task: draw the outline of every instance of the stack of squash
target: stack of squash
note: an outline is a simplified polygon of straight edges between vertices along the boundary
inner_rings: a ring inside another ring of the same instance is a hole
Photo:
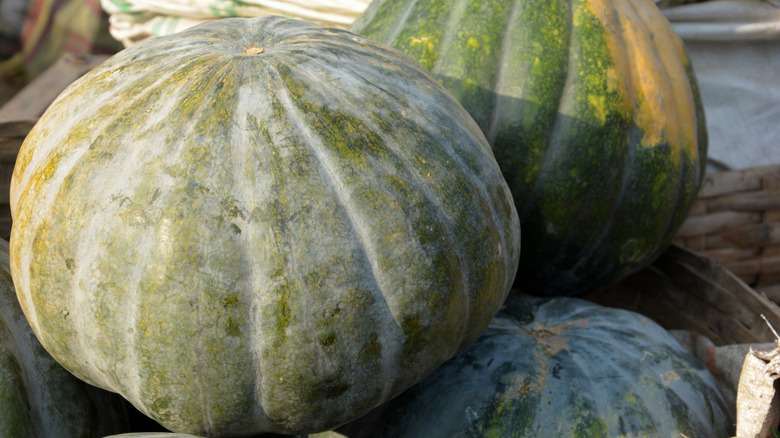
[[[684,48],[650,0],[375,1],[349,32],[279,17],[223,19],[135,45],[119,53],[63,91],[29,134],[18,156],[9,197],[14,221],[10,244],[10,268],[21,308],[38,340],[57,362],[84,382],[117,394],[170,431],[208,437],[314,433],[335,429],[350,436],[509,436],[549,432],[588,436],[683,433],[687,436],[724,436],[731,428],[731,414],[708,372],[651,320],[569,298],[605,287],[650,263],[669,243],[695,197],[703,171],[707,142],[700,99]]]

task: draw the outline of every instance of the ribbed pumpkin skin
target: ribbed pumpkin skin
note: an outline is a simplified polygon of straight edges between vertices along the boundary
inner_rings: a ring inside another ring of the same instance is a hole
[[[375,0],[349,29],[400,49],[422,63],[455,95],[484,131],[514,197],[523,229],[523,248],[516,286],[529,294],[577,295],[609,285],[650,263],[669,244],[696,197],[706,159],[707,138],[703,110],[693,71],[682,43],[651,0]]]
[[[24,315],[17,299],[9,268],[8,242],[0,238],[0,438],[101,438],[106,435],[129,431],[129,426],[125,402],[117,395],[89,385],[78,379],[63,368],[49,355],[36,338]]]
[[[575,298],[561,297],[552,299],[513,294],[479,340],[467,350],[447,362],[416,386],[364,417],[337,431],[348,437],[428,437],[643,437],[724,437],[733,435],[733,414],[719,392],[714,379],[704,367],[662,328],[644,316],[628,311],[603,307]]]
[[[23,144],[12,179],[11,202],[13,217],[11,264],[23,308],[40,340],[61,364],[88,382],[118,392],[170,431],[213,436],[239,436],[263,432],[298,433],[329,429],[352,419],[407,388],[476,339],[508,295],[519,257],[519,222],[510,193],[482,132],[454,98],[419,65],[400,53],[350,33],[277,17],[218,20],[169,37],[154,39],[121,52],[67,89],[48,109]]]

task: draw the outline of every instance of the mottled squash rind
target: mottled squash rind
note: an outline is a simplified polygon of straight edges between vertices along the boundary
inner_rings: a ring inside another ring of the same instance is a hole
[[[694,74],[684,46],[652,2],[645,0],[453,0],[401,1],[377,0],[351,25],[350,30],[395,47],[417,59],[462,103],[485,133],[513,195],[523,226],[523,252],[515,285],[524,292],[551,295],[579,295],[611,285],[628,274],[646,266],[669,245],[696,197],[706,162],[707,137],[703,107]]]
[[[42,117],[22,147],[12,183],[12,268],[23,306],[35,332],[60,363],[87,382],[118,392],[166,428],[177,432],[218,436],[267,432],[294,433],[324,430],[353,419],[408,387],[476,339],[507,296],[519,257],[519,222],[512,198],[483,134],[461,106],[429,73],[400,53],[344,31],[278,18],[227,19],[148,41],[117,54],[63,92]],[[245,45],[265,48],[261,54],[244,55]]]
[[[662,328],[644,316],[623,310],[606,308],[575,298],[536,298],[525,295],[513,294],[480,339],[468,349],[444,364],[420,383],[368,415],[337,430],[341,436],[382,438],[410,436],[451,437],[484,436],[516,437],[533,436],[671,436],[705,437],[733,435],[734,414],[719,392],[715,380],[703,366]]]

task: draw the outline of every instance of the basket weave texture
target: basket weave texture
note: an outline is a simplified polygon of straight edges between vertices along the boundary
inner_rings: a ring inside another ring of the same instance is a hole
[[[776,340],[767,322],[774,327],[780,327],[780,308],[777,304],[747,285],[735,275],[717,262],[680,245],[672,244],[663,254],[648,267],[627,277],[617,284],[605,290],[586,295],[586,299],[607,306],[627,309],[646,315],[668,330],[681,330],[697,333],[706,337],[718,346],[737,344],[768,343]]]
[[[780,164],[766,167],[712,173],[705,176],[698,198],[688,217],[679,230],[675,242],[693,250],[718,262],[756,290],[764,293],[773,301],[780,302]]]

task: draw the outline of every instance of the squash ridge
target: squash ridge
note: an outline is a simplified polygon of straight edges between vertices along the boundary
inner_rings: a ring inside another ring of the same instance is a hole
[[[505,60],[510,59],[508,55],[511,49],[510,41],[515,34],[511,29],[516,26],[522,26],[518,19],[518,12],[524,0],[513,0],[511,3],[511,9],[508,15],[506,27],[499,52],[498,59],[504,61],[499,63],[494,85],[492,88],[492,102],[490,106],[492,109],[491,114],[488,118],[488,125],[484,131],[489,144],[493,145],[497,136],[499,115],[501,108],[500,103],[503,98],[504,83],[509,63]]]
[[[305,138],[305,147],[310,151],[326,174],[331,186],[331,192],[342,209],[346,214],[355,237],[359,240],[361,251],[365,254],[364,259],[368,261],[372,273],[370,277],[375,286],[372,296],[379,301],[383,301],[388,309],[392,309],[385,297],[386,289],[381,280],[383,276],[381,270],[376,264],[377,257],[374,246],[369,237],[371,233],[362,225],[357,213],[345,197],[351,195],[345,195],[338,188],[343,184],[337,183],[340,179],[334,166],[327,157],[322,142],[316,134],[311,131],[310,127],[303,123],[304,118],[288,91],[285,87],[279,87],[276,91],[277,96],[290,115],[290,119],[297,132]],[[383,342],[383,363],[382,370],[391,370],[397,361],[397,352],[388,351],[387,347],[392,347],[392,343]],[[380,380],[384,383],[382,397],[388,397],[392,386],[386,384],[393,380],[383,376]],[[275,69],[273,74],[280,75]],[[400,329],[400,325],[396,320],[396,323]]]
[[[231,127],[232,131],[231,138],[240,139],[230,155],[234,171],[230,173],[232,179],[231,192],[233,199],[237,199],[246,208],[247,201],[253,205],[258,205],[255,200],[250,198],[254,196],[254,190],[247,194],[242,195],[238,189],[240,187],[256,187],[256,184],[247,177],[247,173],[252,171],[245,169],[255,162],[250,157],[251,153],[250,146],[256,146],[245,124],[254,123],[256,129],[257,122],[253,115],[242,107],[242,90],[246,84],[253,81],[247,77],[251,75],[258,76],[269,75],[265,68],[266,64],[259,64],[264,68],[261,74],[259,65],[243,71],[244,76],[236,90],[235,106],[234,110],[236,117]],[[246,233],[242,231],[241,236],[237,245],[238,263],[242,266],[241,270],[247,289],[236,288],[240,291],[244,291],[240,298],[251,304],[247,304],[248,308],[259,307],[258,298],[260,287],[257,271],[253,269],[254,261],[250,254],[249,248],[253,246],[252,241],[257,233]],[[258,402],[261,398],[261,389],[264,376],[259,360],[250,360],[251,374],[254,378],[254,383],[251,387],[251,393],[248,397],[255,401],[251,415],[254,420],[258,422],[262,419],[270,418],[262,404]],[[261,330],[257,329],[254,318],[250,315],[244,315],[251,329],[244,332],[246,337],[244,347],[250,355],[256,358],[262,357],[260,344]],[[245,222],[250,222],[251,218],[247,217]],[[244,160],[238,155],[243,154]]]
[[[542,188],[554,186],[555,182],[550,186],[547,177],[550,173],[545,170],[554,167],[554,156],[558,149],[569,146],[558,138],[564,134],[564,130],[560,128],[564,116],[559,110],[554,116],[547,132],[546,146],[542,154],[543,157],[538,162],[542,163],[542,167],[537,169],[533,187],[530,191],[529,199],[539,199]],[[555,104],[552,108],[562,108],[564,103],[571,99],[573,78],[576,77],[576,70],[573,65],[575,61],[572,55],[572,45],[575,40],[576,28],[572,28],[567,32],[566,57],[566,63],[563,67],[565,73],[562,84],[559,88],[560,93],[551,98]],[[566,23],[572,22],[575,11],[574,4],[579,0],[568,0],[568,14]],[[537,208],[524,200],[518,203],[518,207],[522,207],[523,211],[519,212],[521,218],[526,216],[528,209]]]
[[[449,10],[445,23],[444,28],[445,29],[439,42],[439,46],[448,47],[457,36],[457,30],[461,28],[457,25],[458,21],[465,10],[469,0],[454,0],[454,3]],[[447,59],[441,56],[437,56],[437,58],[430,70],[435,76],[439,76],[442,68],[442,63]]]
[[[402,14],[400,14],[400,17],[397,21],[397,23],[405,23],[408,18],[418,4],[420,0],[412,0]],[[400,33],[404,28],[400,25],[394,27],[390,27],[392,31],[388,38],[389,41],[396,41]],[[376,10],[380,10],[377,7]],[[381,0],[376,1],[381,2]]]

